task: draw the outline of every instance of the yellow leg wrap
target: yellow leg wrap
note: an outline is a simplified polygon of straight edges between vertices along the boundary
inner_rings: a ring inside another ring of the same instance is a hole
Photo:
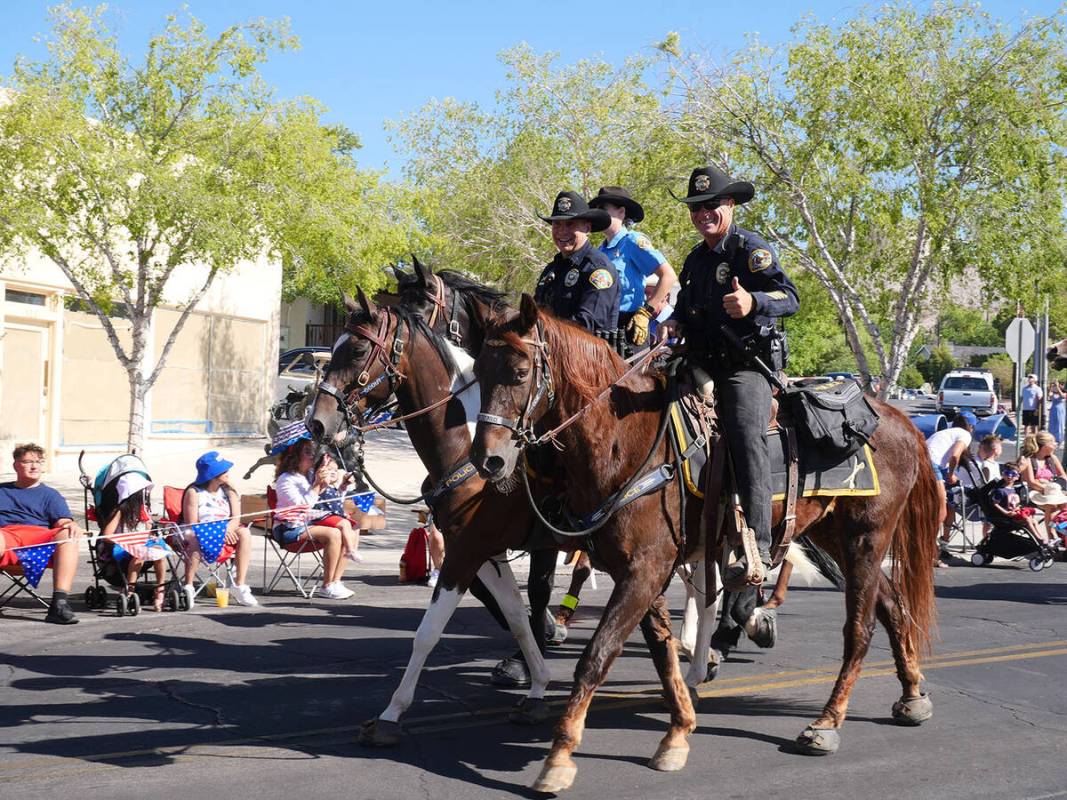
[[[560,603],[561,606],[568,609],[573,612],[579,603],[579,598],[570,594],[565,594]]]

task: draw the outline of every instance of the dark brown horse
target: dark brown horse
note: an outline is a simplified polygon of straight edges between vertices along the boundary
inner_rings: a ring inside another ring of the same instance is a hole
[[[524,295],[520,310],[506,315],[490,331],[474,368],[481,384],[482,407],[470,458],[489,481],[507,480],[521,467],[520,450],[531,433],[551,428],[590,403],[603,388],[619,380],[610,395],[558,435],[569,511],[583,518],[627,482],[653,447],[665,401],[665,390],[653,376],[638,373],[619,381],[627,368],[605,342],[538,310],[532,299]],[[811,755],[835,752],[849,697],[868,648],[876,617],[887,628],[903,693],[893,708],[893,718],[900,724],[920,724],[933,714],[929,698],[921,692],[918,654],[927,647],[935,614],[932,578],[938,511],[936,484],[921,435],[905,416],[887,405],[875,403],[882,421],[872,442],[882,492],[876,497],[803,498],[797,503],[797,531],[813,538],[836,558],[845,573],[847,622],[844,627],[844,661],[825,710],[797,739],[798,749]],[[571,756],[579,744],[589,703],[634,626],[650,613],[679,557],[678,480],[622,509],[610,523],[595,533],[593,551],[616,584],[601,621],[578,663],[574,688],[535,789],[554,793],[571,786],[577,768]],[[682,695],[672,712],[671,726],[660,747],[682,753],[695,723],[688,697]],[[677,675],[674,648],[666,647],[667,674]],[[671,460],[665,445],[655,445],[653,461]],[[880,568],[886,554],[894,560],[892,580]],[[691,498],[686,513],[699,515],[698,503]],[[663,628],[645,629],[645,637],[662,635]],[[783,514],[780,502],[775,509],[776,522]],[[689,518],[688,531],[699,529]]]

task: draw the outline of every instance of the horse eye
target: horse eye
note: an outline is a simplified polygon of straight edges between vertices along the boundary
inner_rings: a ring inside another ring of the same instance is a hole
[[[528,378],[530,370],[525,368],[521,368],[516,371],[515,376],[518,381],[524,381]]]

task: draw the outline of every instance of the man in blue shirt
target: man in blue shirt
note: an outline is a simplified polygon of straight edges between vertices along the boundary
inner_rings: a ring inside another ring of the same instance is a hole
[[[623,186],[604,186],[588,204],[594,208],[601,208],[609,214],[611,221],[604,234],[600,250],[610,258],[618,273],[621,285],[620,292],[619,325],[626,329],[627,341],[641,348],[647,341],[650,321],[657,318],[667,303],[671,289],[677,281],[677,276],[661,252],[656,249],[646,235],[631,229],[631,225],[639,223],[645,218],[644,209]],[[645,279],[654,274],[658,279],[651,296],[645,301]]]
[[[13,455],[16,481],[0,484],[0,566],[9,566],[18,562],[13,548],[17,548],[57,541],[64,543],[57,547],[52,558],[54,592],[45,621],[56,624],[74,624],[78,621],[69,605],[68,599],[78,564],[78,539],[82,532],[73,519],[67,503],[57,491],[40,483],[45,451],[36,444],[25,444],[15,448]]]

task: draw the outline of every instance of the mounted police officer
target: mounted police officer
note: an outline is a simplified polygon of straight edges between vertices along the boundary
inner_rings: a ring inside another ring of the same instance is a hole
[[[557,194],[551,214],[540,218],[552,225],[552,239],[558,250],[556,256],[542,271],[535,290],[535,301],[559,318],[574,322],[592,333],[615,330],[618,324],[620,284],[617,270],[605,254],[594,248],[589,239],[590,233],[607,229],[612,218],[603,209],[591,209],[581,196],[574,192],[564,191]]]
[[[632,229],[632,225],[639,223],[645,218],[644,209],[623,186],[604,186],[589,203],[591,207],[604,209],[612,218],[604,234],[605,238],[599,249],[611,259],[620,278],[620,294],[619,325],[626,330],[626,339],[632,345],[643,347],[647,341],[650,322],[657,318],[666,305],[672,288],[677,282],[677,276],[661,252],[655,248],[647,235]],[[651,296],[646,300],[644,288],[645,279],[654,275],[658,279]]]
[[[674,315],[656,332],[658,340],[683,335],[687,344],[687,360],[705,370],[714,381],[719,417],[732,457],[738,490],[747,525],[754,531],[761,565],[733,564],[723,576],[727,588],[741,589],[746,584],[758,588],[770,564],[772,498],[769,454],[766,434],[771,408],[771,387],[766,376],[752,365],[751,355],[757,356],[774,371],[784,367],[786,348],[777,320],[795,313],[800,305],[796,288],[782,270],[773,248],[760,236],[733,223],[734,210],[754,197],[754,185],[745,181],[736,181],[714,166],[695,169],[690,176],[686,197],[677,198],[688,205],[692,224],[703,239],[686,258],[680,280],[681,287]],[[754,592],[742,592],[748,599],[754,607]]]

